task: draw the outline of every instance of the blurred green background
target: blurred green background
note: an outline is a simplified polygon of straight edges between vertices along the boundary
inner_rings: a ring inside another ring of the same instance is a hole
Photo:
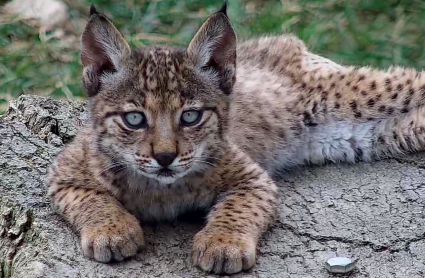
[[[221,7],[223,1],[211,0],[200,0],[176,1],[172,0],[152,1],[122,0],[111,1],[97,0],[64,0],[69,8],[70,19],[61,38],[57,38],[53,31],[44,35],[30,22],[14,20],[2,20],[0,24],[0,112],[5,109],[8,101],[24,93],[47,95],[59,98],[85,98],[80,79],[81,69],[79,61],[79,37],[88,18],[89,3],[95,3],[98,10],[107,14],[130,42],[133,47],[154,44],[186,45],[206,17]],[[419,0],[229,0],[228,13],[240,39],[267,34],[294,33],[302,39],[312,51],[342,64],[367,65],[384,68],[394,64],[414,67],[420,69],[425,67],[425,1]],[[0,5],[6,2],[0,0]]]

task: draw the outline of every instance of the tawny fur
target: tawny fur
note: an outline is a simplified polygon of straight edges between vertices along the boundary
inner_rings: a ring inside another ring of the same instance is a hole
[[[107,262],[133,256],[144,244],[143,233],[138,220],[172,219],[184,212],[196,209],[209,210],[207,225],[195,236],[192,253],[193,263],[204,270],[219,273],[233,273],[252,267],[255,262],[255,249],[261,235],[273,221],[278,197],[276,186],[270,176],[277,170],[307,163],[315,164],[344,161],[370,160],[422,150],[425,143],[424,109],[425,75],[412,69],[395,68],[385,71],[366,68],[345,67],[309,52],[301,41],[292,36],[266,37],[236,44],[236,37],[224,11],[214,14],[203,25],[186,51],[165,47],[153,47],[132,51],[108,18],[94,11],[82,37],[82,63],[84,67],[83,81],[89,96],[90,121],[70,144],[59,154],[49,172],[49,193],[56,208],[80,234],[84,254],[98,261]],[[178,155],[169,167],[175,173],[170,177],[159,177],[159,163],[153,158],[157,153],[174,153]],[[140,111],[146,115],[148,128],[129,129],[121,115],[131,111]],[[204,110],[202,120],[193,127],[180,127],[180,117],[183,111],[195,107]]]

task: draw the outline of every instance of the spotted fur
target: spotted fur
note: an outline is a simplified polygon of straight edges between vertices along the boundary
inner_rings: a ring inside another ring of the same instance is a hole
[[[345,67],[309,52],[301,41],[290,35],[266,37],[237,44],[235,34],[223,9],[208,18],[185,51],[163,46],[132,50],[108,18],[92,7],[90,19],[82,36],[81,58],[84,69],[83,80],[89,99],[90,121],[57,157],[49,172],[49,194],[57,210],[80,233],[83,252],[87,256],[101,262],[118,261],[136,254],[144,245],[143,232],[138,221],[172,219],[184,212],[196,209],[209,210],[206,226],[195,236],[192,252],[192,263],[206,271],[228,274],[251,268],[255,262],[255,249],[261,235],[273,221],[277,203],[277,187],[270,177],[276,170],[306,163],[349,162],[393,156],[423,149],[425,142],[424,110],[425,78],[422,72],[394,67],[388,71],[365,68]],[[182,112],[193,109],[203,111],[201,120],[191,127],[181,125]],[[146,125],[133,130],[125,120],[125,115],[130,112],[144,113]],[[175,154],[167,172],[163,171],[157,158],[159,154]]]

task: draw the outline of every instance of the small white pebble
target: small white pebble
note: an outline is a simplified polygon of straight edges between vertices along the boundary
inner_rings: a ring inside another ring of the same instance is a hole
[[[327,260],[325,264],[325,268],[331,273],[346,274],[354,270],[355,268],[355,261],[345,257],[335,257],[337,258],[332,258]]]

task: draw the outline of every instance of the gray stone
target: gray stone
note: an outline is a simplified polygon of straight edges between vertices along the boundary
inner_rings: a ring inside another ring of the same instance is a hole
[[[425,274],[425,157],[422,153],[401,158],[371,163],[360,163],[356,165],[330,165],[321,167],[303,168],[287,173],[279,180],[281,199],[279,219],[259,244],[257,264],[252,270],[234,276],[239,277],[319,278],[332,277],[323,266],[328,258],[341,256],[358,259],[355,271],[349,276],[356,278],[376,277],[423,278]],[[0,118],[0,278],[10,278],[107,277],[214,277],[191,267],[188,257],[193,236],[203,225],[197,221],[182,221],[166,224],[143,224],[146,233],[147,249],[135,258],[121,263],[102,264],[83,258],[79,243],[79,238],[61,218],[52,211],[49,200],[46,196],[45,174],[53,156],[75,135],[79,125],[86,117],[83,104],[71,101],[60,101],[34,96],[23,96],[12,102],[7,114]]]

